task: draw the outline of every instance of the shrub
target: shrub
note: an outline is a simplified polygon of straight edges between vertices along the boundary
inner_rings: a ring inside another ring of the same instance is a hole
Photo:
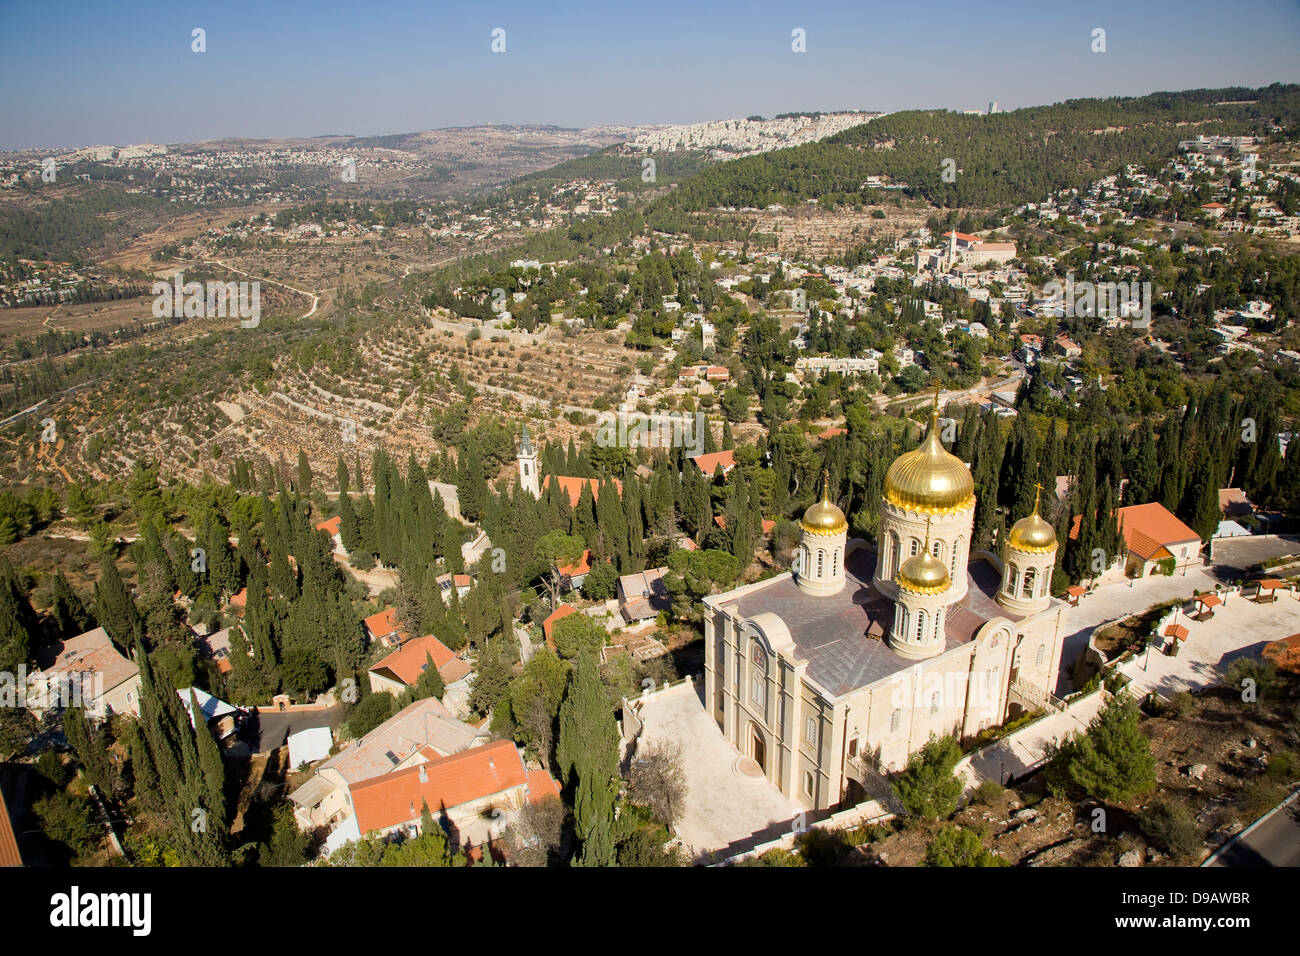
[[[907,766],[893,785],[894,791],[908,813],[917,816],[932,818],[946,818],[957,810],[964,783],[952,772],[963,753],[954,737],[936,738],[932,736],[925,746],[909,759]]]
[[[1182,718],[1188,716],[1196,711],[1197,707],[1196,698],[1186,691],[1179,691],[1172,695],[1162,709],[1163,716],[1174,718]]]
[[[1295,754],[1289,751],[1278,751],[1271,755],[1265,772],[1267,777],[1277,780],[1288,781],[1295,777],[1300,766]]]
[[[955,825],[950,825],[942,828],[926,848],[925,865],[935,867],[996,867],[1009,866],[1008,861],[984,848],[978,835],[972,831]]]
[[[1248,822],[1254,820],[1270,810],[1284,799],[1287,794],[1287,788],[1282,784],[1270,779],[1265,778],[1255,780],[1248,784],[1242,791],[1242,809]]]
[[[1278,684],[1277,670],[1271,663],[1254,658],[1243,657],[1235,660],[1228,667],[1225,678],[1225,684],[1233,690],[1244,693],[1253,686],[1256,701],[1261,700],[1270,695],[1276,688]]]
[[[1175,801],[1162,799],[1152,803],[1139,814],[1138,820],[1141,831],[1154,846],[1175,857],[1191,856],[1199,850],[1202,842],[1202,835],[1191,814],[1183,804]]]
[[[812,828],[801,834],[796,841],[796,846],[806,866],[841,866],[854,852],[853,845],[846,839],[844,831],[821,828]]]
[[[808,865],[801,856],[789,850],[778,848],[766,852],[759,856],[748,858],[734,865],[745,867],[803,867]]]
[[[986,805],[990,805],[1004,793],[1006,788],[997,780],[985,779],[976,789],[974,793],[974,800]]]

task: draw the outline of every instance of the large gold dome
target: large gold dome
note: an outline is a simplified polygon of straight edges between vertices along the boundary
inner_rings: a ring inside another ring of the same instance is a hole
[[[846,532],[848,527],[846,518],[842,510],[829,499],[828,476],[823,472],[823,497],[806,510],[801,521],[801,528],[809,534],[831,536]]]
[[[1038,498],[1036,494],[1034,510],[1030,515],[1017,521],[1012,527],[1008,536],[1009,546],[1023,552],[1034,553],[1045,553],[1056,550],[1058,545],[1056,534],[1053,526],[1038,514]]]
[[[944,513],[962,510],[972,505],[974,500],[974,479],[964,462],[944,449],[939,433],[937,402],[927,434],[917,448],[900,456],[891,465],[886,473],[884,494],[886,499],[897,507],[927,513]]]
[[[951,580],[947,570],[943,563],[930,552],[927,541],[926,550],[907,559],[900,568],[895,579],[899,587],[915,593],[932,594],[943,592],[950,586]]]

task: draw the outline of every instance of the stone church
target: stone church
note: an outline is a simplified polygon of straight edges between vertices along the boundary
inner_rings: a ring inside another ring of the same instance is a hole
[[[970,550],[976,499],[970,468],[941,444],[937,404],[922,444],[894,461],[886,474],[877,549],[849,538],[846,516],[826,495],[806,510],[792,572],[705,598],[706,673],[705,706],[734,748],[755,762],[782,794],[812,810],[863,799],[884,772],[897,771],[932,735],[968,738],[1019,714],[1048,706],[1059,669],[1068,606],[1048,591],[1059,546],[1052,525],[1035,511],[1014,524],[997,555]]]

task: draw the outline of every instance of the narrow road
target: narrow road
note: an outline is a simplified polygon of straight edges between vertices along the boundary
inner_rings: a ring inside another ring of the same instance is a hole
[[[278,280],[256,276],[215,259],[205,260],[205,262],[219,266],[237,274],[246,276],[255,281],[265,281],[282,287],[298,294],[309,297],[312,301],[311,309],[298,318],[299,320],[308,318],[316,313],[320,299],[318,294],[296,288]]]
[[[1281,804],[1262,817],[1208,859],[1202,866],[1209,867],[1300,867],[1300,803],[1296,802],[1300,794],[1298,789]]]

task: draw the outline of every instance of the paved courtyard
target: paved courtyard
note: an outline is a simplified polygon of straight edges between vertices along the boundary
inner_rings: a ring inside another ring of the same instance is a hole
[[[1180,614],[1177,623],[1188,628],[1189,636],[1181,645],[1178,657],[1169,657],[1154,647],[1122,665],[1120,671],[1131,679],[1130,689],[1136,697],[1154,691],[1166,696],[1184,690],[1197,690],[1217,682],[1233,659],[1245,656],[1258,657],[1266,643],[1300,632],[1300,599],[1288,591],[1279,591],[1275,602],[1259,604],[1238,594],[1228,597],[1224,605],[1215,609],[1213,618],[1200,622]]]
[[[1246,569],[1264,560],[1300,552],[1300,535],[1249,535],[1240,537],[1218,539],[1213,542],[1212,551],[1214,566],[1226,577],[1243,577]]]
[[[740,754],[731,747],[713,720],[707,715],[702,699],[703,685],[687,682],[658,693],[640,701],[643,726],[640,746],[665,740],[677,746],[687,784],[685,808],[676,827],[678,837],[696,859],[714,852],[720,860],[790,832],[801,809],[782,795],[768,780],[743,773]]]
[[[1195,590],[1210,591],[1223,583],[1204,568],[1189,568],[1170,577],[1159,575],[1101,585],[1081,598],[1078,606],[1067,610],[1066,633],[1061,660],[1062,666],[1056,693],[1062,697],[1074,691],[1069,679],[1072,663],[1086,649],[1089,636],[1096,627],[1146,610],[1153,605],[1174,600],[1191,599]]]

